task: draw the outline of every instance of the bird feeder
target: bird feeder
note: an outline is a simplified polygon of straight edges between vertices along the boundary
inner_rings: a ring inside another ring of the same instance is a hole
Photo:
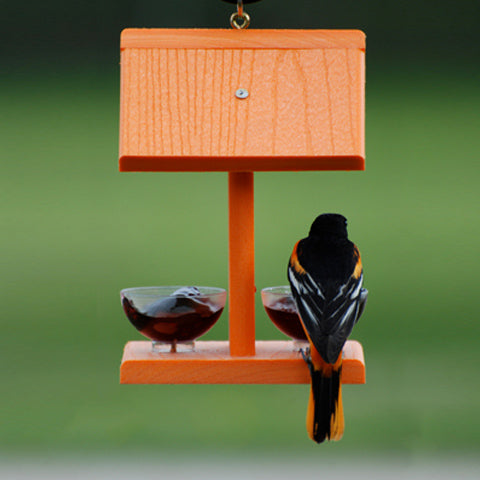
[[[308,367],[299,353],[292,350],[290,341],[255,341],[254,235],[254,171],[299,171],[364,170],[364,131],[365,35],[357,30],[235,30],[213,29],[125,29],[121,37],[120,172],[228,172],[229,204],[229,341],[198,341],[194,353],[154,354],[148,341],[127,342],[121,365],[121,384],[196,383],[309,383]],[[365,383],[365,369],[362,345],[350,339],[344,346],[343,383]]]

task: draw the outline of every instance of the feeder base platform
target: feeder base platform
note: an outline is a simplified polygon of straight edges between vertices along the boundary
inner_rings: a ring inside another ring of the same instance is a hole
[[[126,344],[120,370],[120,384],[305,384],[310,382],[308,368],[299,351],[295,349],[292,341],[255,341],[255,356],[231,356],[228,341],[195,341],[195,351],[183,353],[162,353],[152,352],[152,344],[148,341],[131,341]],[[365,384],[365,365],[362,345],[354,340],[349,340],[345,345],[343,353],[342,383],[353,384]]]

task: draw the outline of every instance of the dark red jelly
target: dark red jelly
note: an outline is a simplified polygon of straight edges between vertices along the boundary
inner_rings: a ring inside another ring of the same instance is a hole
[[[175,344],[194,340],[207,332],[216,322],[224,309],[217,306],[213,306],[198,299],[186,297],[168,297],[150,306],[144,312],[140,312],[131,301],[126,296],[122,298],[122,306],[131,323],[145,336],[151,340]]]
[[[288,336],[296,340],[307,340],[307,338],[302,325],[295,305],[291,297],[286,296],[278,299],[273,305],[265,306],[265,309],[269,317],[279,330]]]

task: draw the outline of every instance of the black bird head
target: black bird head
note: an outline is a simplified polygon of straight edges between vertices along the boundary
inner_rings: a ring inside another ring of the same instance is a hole
[[[343,238],[348,238],[347,227],[347,220],[343,215],[337,214],[327,213],[329,214],[323,214],[318,216],[312,224],[310,229],[309,236],[315,236],[320,237],[326,234],[336,236]]]

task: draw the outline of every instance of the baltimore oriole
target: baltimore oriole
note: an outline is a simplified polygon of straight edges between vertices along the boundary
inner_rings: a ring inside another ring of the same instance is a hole
[[[348,238],[346,218],[338,214],[322,214],[316,218],[312,225],[308,236],[295,244],[288,266],[288,277],[293,295],[301,321],[309,342],[309,349],[302,354],[309,368],[311,377],[311,387],[307,415],[307,430],[310,437],[318,443],[328,440],[340,440],[344,430],[344,422],[341,391],[342,349],[353,328],[363,311],[369,293],[363,287],[363,271],[359,250]]]

